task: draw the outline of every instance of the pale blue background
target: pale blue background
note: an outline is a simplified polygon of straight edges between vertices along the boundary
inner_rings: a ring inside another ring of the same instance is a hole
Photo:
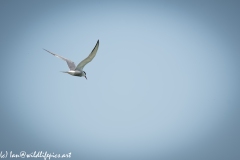
[[[240,160],[240,120],[239,79],[240,24],[239,19],[240,13],[238,1],[145,1],[5,1],[1,0],[0,5],[0,29],[1,76],[0,141],[0,151],[13,151],[17,153],[23,150],[29,153],[36,151],[45,151],[64,154],[72,152],[72,159],[87,160],[115,160],[119,159],[140,160],[214,160]],[[84,68],[87,73],[88,79],[75,77],[58,72],[68,70],[66,63],[41,49],[44,48],[70,59],[77,64],[88,55],[95,45],[99,38],[100,45],[97,55],[93,61]]]

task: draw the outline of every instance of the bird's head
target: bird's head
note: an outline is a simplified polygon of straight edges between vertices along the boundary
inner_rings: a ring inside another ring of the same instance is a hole
[[[86,74],[86,73],[87,72],[83,71],[84,74],[83,75],[87,80]]]

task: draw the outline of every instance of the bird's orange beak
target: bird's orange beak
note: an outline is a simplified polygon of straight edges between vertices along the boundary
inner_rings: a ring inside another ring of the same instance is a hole
[[[85,78],[87,79],[86,75]]]

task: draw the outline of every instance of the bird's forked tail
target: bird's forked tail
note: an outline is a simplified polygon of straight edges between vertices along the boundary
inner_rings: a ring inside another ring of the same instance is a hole
[[[68,71],[59,71],[63,73],[68,73]]]

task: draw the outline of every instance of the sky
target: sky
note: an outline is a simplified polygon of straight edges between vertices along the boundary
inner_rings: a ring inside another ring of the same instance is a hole
[[[209,160],[216,159],[223,160],[228,159],[235,160],[240,159],[240,120],[239,115],[240,97],[239,85],[240,49],[239,44],[240,40],[239,1],[197,1],[193,0],[151,1],[85,1],[41,0],[32,1],[28,0],[16,1],[0,1],[0,46],[1,62],[0,67],[1,73],[0,88],[0,153],[11,152],[18,154],[22,151],[30,154],[35,151],[40,151],[58,154],[66,154],[71,152],[71,159],[88,160],[160,160]],[[66,63],[43,50],[43,48],[74,61],[76,65],[89,55],[98,40],[100,41],[98,52],[93,61],[85,66],[84,70],[87,74],[88,80],[82,77],[75,77],[59,72],[69,70]]]

